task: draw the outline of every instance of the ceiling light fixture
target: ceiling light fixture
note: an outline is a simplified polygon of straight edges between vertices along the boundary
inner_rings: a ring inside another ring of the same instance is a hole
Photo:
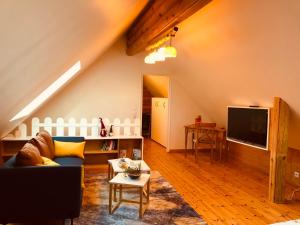
[[[166,58],[175,58],[177,55],[177,51],[175,47],[173,46],[172,45],[172,38],[175,37],[176,32],[178,31],[178,27],[175,26],[171,32],[165,37],[164,37],[155,43],[150,46],[149,46],[145,49],[148,51],[154,50],[145,57],[144,62],[147,64],[155,64],[155,62],[164,61],[165,61]],[[162,46],[168,41],[169,41],[169,44],[165,46]]]

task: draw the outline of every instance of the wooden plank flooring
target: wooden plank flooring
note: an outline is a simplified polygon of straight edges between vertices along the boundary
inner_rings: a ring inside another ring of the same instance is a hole
[[[144,154],[144,158],[152,170],[158,170],[175,188],[194,209],[210,224],[242,224],[251,225],[268,224],[276,222],[300,218],[300,201],[291,201],[286,204],[273,204],[268,201],[268,176],[252,169],[239,167],[230,163],[209,163],[209,156],[202,153],[197,164],[191,154],[186,159],[183,153],[166,153],[164,148],[158,144],[149,140],[145,140]]]
[[[197,165],[192,154],[185,158],[183,153],[167,153],[163,147],[153,141],[145,140],[144,153],[144,158],[152,170],[158,170],[175,188],[194,209],[211,225],[225,225],[229,224],[252,225],[268,224],[276,222],[300,218],[300,201],[289,201],[288,204],[275,204],[268,201],[268,176],[262,173],[249,168],[240,167],[231,163],[209,163],[209,156],[205,154],[201,154]],[[101,171],[106,171],[106,167],[101,167]],[[93,169],[88,169],[87,172],[91,173]]]

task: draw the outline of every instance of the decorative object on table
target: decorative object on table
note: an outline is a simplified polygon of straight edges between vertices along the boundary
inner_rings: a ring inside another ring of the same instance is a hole
[[[134,160],[141,160],[141,149],[133,149],[132,158]]]
[[[128,167],[125,171],[126,174],[132,179],[138,179],[140,177],[141,173],[141,163],[137,163],[131,162],[130,163]]]
[[[195,119],[195,124],[200,124],[202,120],[201,115],[198,115]]]
[[[102,137],[106,137],[107,135],[107,131],[103,122],[102,118],[100,117],[99,116],[100,124],[100,136]]]
[[[118,164],[120,168],[126,170],[128,167],[128,163],[125,158],[122,158],[120,159]]]
[[[113,125],[111,125],[110,128],[109,132],[109,136],[113,136]]]
[[[120,149],[119,158],[126,158],[127,152],[127,150],[126,149],[122,149],[121,151]]]
[[[115,174],[120,173],[124,173],[124,169],[120,167],[120,163],[124,162],[125,161],[129,166],[131,163],[132,162],[137,162],[128,158],[122,158],[120,159],[112,159],[108,160],[108,180],[109,180],[115,176]],[[143,159],[138,161],[141,165],[140,167],[141,173],[147,173],[149,174],[151,169],[150,168]]]

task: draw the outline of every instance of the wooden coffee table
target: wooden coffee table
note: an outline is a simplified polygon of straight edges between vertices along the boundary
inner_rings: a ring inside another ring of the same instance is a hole
[[[147,204],[149,203],[150,181],[150,174],[141,174],[141,176],[137,179],[132,179],[124,174],[125,173],[118,173],[117,175],[112,178],[109,182],[109,213],[112,214],[120,205],[123,202],[138,203],[139,205],[139,218],[142,218],[146,207],[143,207],[143,204]],[[131,187],[137,188],[139,191],[139,201],[127,199],[124,199],[122,195],[123,187],[125,185]],[[115,206],[112,205],[113,195],[113,190],[115,185],[119,185],[119,199]],[[143,197],[144,193],[146,197],[146,202],[143,202]],[[146,187],[147,185],[146,192],[144,192],[145,185]]]

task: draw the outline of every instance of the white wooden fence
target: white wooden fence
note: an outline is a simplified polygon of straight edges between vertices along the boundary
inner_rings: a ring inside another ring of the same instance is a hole
[[[100,122],[98,118],[93,118],[90,122],[85,118],[81,118],[77,123],[75,118],[70,118],[66,123],[63,118],[57,118],[55,122],[50,117],[46,117],[42,123],[40,119],[35,117],[32,120],[31,136],[35,136],[40,130],[44,130],[48,131],[51,135],[56,136],[74,136],[95,137],[99,137]],[[113,136],[132,136],[130,135],[139,136],[141,133],[141,128],[140,119],[135,119],[131,121],[129,118],[124,119],[123,124],[119,118],[115,118],[112,122],[108,118],[104,118],[103,121],[108,133],[109,132],[110,126],[113,125]],[[27,137],[29,132],[27,132],[27,127],[24,123],[19,126],[15,136],[20,137]]]

